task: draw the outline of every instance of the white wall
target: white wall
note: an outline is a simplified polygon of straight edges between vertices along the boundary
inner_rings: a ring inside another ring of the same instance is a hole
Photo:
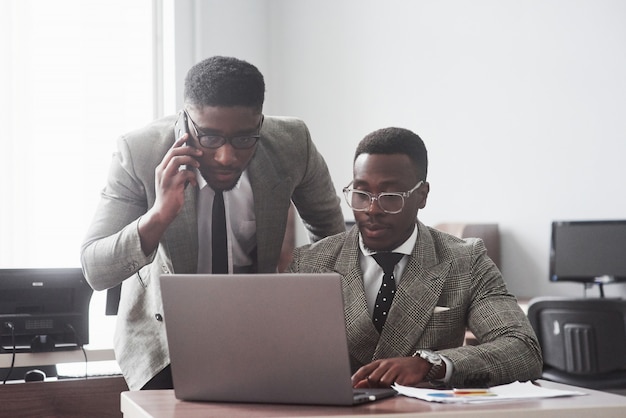
[[[191,66],[205,58],[216,55],[234,56],[255,64],[264,75],[271,73],[268,63],[269,52],[268,13],[267,0],[176,0],[174,4],[175,10],[174,15],[176,75],[177,108],[182,107],[184,77]],[[267,97],[266,105],[271,107],[271,97]]]
[[[511,291],[521,298],[539,295],[582,295],[581,285],[548,283],[549,228],[552,220],[626,218],[626,195],[623,191],[626,118],[626,2],[615,0],[528,0],[524,1],[402,0],[369,1],[347,0],[240,0],[232,2],[211,2],[211,16],[201,20],[216,24],[224,36],[202,31],[202,58],[217,53],[239,56],[259,65],[266,77],[268,94],[266,113],[295,115],[305,119],[321,152],[325,155],[338,191],[351,179],[352,152],[360,139],[372,130],[392,125],[410,128],[423,137],[429,151],[431,192],[428,205],[418,216],[430,226],[443,221],[498,222],[502,231],[503,273]],[[626,294],[625,285],[607,286],[606,295]],[[248,31],[252,23],[259,31]]]

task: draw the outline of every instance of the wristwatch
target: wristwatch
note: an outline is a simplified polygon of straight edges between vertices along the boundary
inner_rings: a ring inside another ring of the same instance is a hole
[[[437,376],[445,364],[442,359],[441,355],[437,354],[430,350],[417,350],[413,355],[413,357],[418,356],[430,363],[432,365],[429,371],[424,378],[425,381],[431,381],[435,379],[435,376]]]

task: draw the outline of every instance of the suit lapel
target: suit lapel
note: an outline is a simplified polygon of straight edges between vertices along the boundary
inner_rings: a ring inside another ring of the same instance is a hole
[[[344,310],[349,351],[358,363],[365,364],[370,362],[374,354],[375,348],[379,339],[379,335],[373,324],[367,308],[363,283],[363,277],[359,262],[358,229],[355,225],[348,234],[346,241],[336,263],[338,273],[343,277],[342,282],[344,297]]]
[[[373,359],[412,355],[432,315],[446,280],[447,274],[451,266],[450,260],[441,261],[437,259],[432,238],[427,228],[422,224],[418,222],[418,239],[402,276],[387,319],[374,354]]]
[[[288,215],[289,205],[284,202],[290,202],[292,191],[289,186],[291,181],[287,174],[278,172],[262,143],[262,138],[248,168],[250,181],[254,196],[256,224],[257,250],[257,259],[262,265],[258,264],[258,272],[271,272],[276,270],[276,266],[280,252]]]

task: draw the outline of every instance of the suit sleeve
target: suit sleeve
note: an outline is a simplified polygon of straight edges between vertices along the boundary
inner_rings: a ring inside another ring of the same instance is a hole
[[[147,200],[144,186],[135,174],[133,162],[127,142],[122,137],[118,142],[118,150],[113,156],[106,185],[102,192],[100,201],[81,248],[81,261],[86,279],[95,290],[101,290],[113,287],[132,275],[142,267],[152,261],[154,254],[146,257],[141,249],[138,227],[138,220],[147,210]]]
[[[322,238],[345,231],[345,225],[343,216],[340,206],[340,200],[337,194],[326,163],[323,157],[319,152],[311,139],[308,128],[304,126],[306,141],[306,166],[301,180],[294,190],[292,198],[312,242],[316,242]]]
[[[480,344],[474,346],[464,346],[439,351],[451,360],[454,368],[450,383],[451,386],[462,387],[502,384],[517,380],[521,381],[537,379],[541,376],[542,366],[541,350],[533,330],[526,316],[519,306],[514,296],[508,293],[500,272],[492,261],[488,258],[482,240],[474,242],[472,270],[472,301],[467,313],[468,328],[473,332]]]

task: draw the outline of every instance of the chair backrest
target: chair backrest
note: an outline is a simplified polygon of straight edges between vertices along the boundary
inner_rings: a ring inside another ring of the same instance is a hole
[[[501,268],[500,251],[500,235],[499,228],[497,223],[487,223],[483,224],[475,223],[469,223],[449,222],[435,225],[434,228],[439,230],[461,238],[466,238],[470,237],[479,238],[483,240],[489,256],[499,268]]]
[[[528,318],[539,340],[543,353],[544,365],[569,373],[581,375],[603,373],[622,369],[626,369],[626,300],[607,298],[592,298],[580,299],[545,297],[531,299],[528,308]]]

